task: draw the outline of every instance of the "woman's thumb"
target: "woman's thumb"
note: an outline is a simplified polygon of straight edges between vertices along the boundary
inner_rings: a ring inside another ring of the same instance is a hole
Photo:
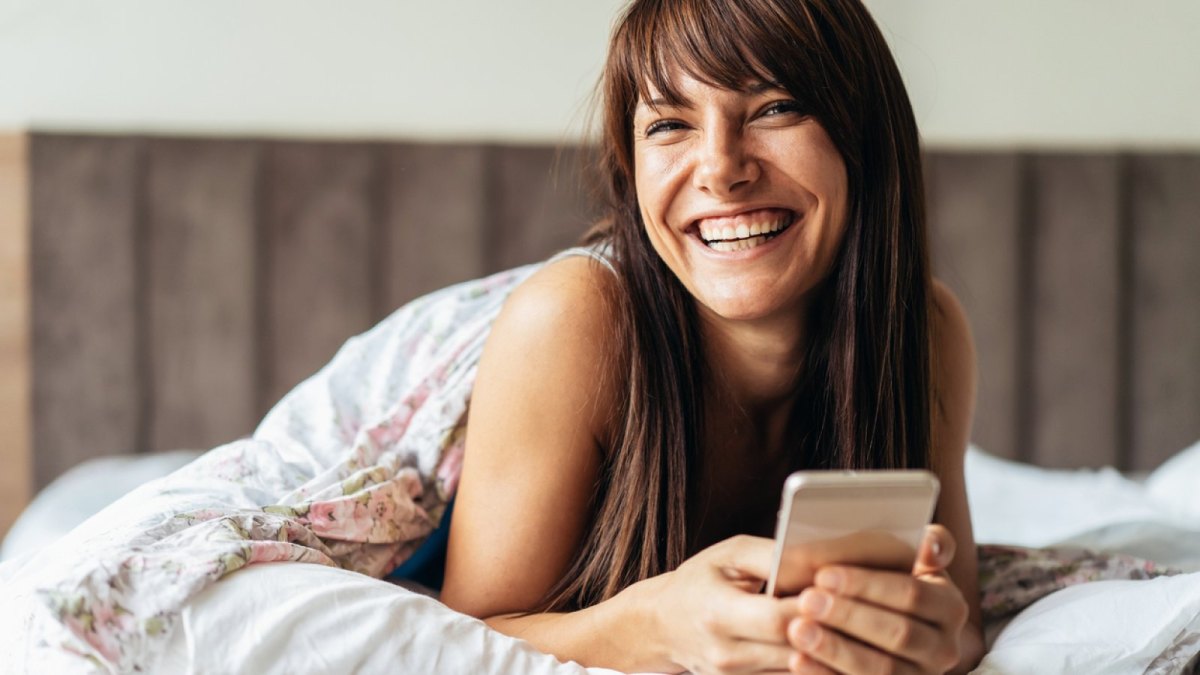
[[[954,557],[956,550],[956,542],[952,534],[944,526],[935,524],[927,526],[914,563],[913,572],[914,576],[940,573],[946,571]]]

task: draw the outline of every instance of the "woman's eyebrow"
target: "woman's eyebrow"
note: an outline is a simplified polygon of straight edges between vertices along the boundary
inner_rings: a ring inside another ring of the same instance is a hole
[[[755,80],[748,83],[746,89],[747,93],[757,95],[767,93],[773,91],[783,91],[785,90],[781,83],[774,81],[767,81]]]
[[[683,108],[690,109],[694,107],[693,102],[689,99],[685,97],[681,97],[677,100],[672,100],[664,96],[660,95],[641,102],[652,110],[655,110],[665,107],[672,108]]]

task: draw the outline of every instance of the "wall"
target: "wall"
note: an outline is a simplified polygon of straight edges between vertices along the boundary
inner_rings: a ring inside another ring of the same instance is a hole
[[[50,129],[380,137],[384,136],[557,141],[578,113],[598,72],[615,0],[520,0],[452,2],[405,0],[361,0],[337,3],[297,3],[286,0],[179,2],[122,0],[100,3],[25,0],[0,5],[0,78],[0,126]]]
[[[1200,2],[1189,0],[1007,0],[1003,2],[964,2],[960,0],[867,0],[884,28],[907,80],[924,137],[935,145],[1071,147],[1085,146],[1200,147]]]
[[[302,4],[280,0],[185,2],[114,0],[102,3],[12,0],[0,6],[0,128],[296,135],[561,141],[578,133],[587,95],[599,69],[610,24],[623,0],[518,0],[439,3],[400,0]],[[1200,3],[1189,0],[1011,0],[1002,4],[953,0],[867,0],[889,37],[907,77],[926,139],[933,145],[1200,146]]]
[[[613,16],[624,0],[474,0],[451,3],[399,0],[301,4],[282,0],[211,0],[207,2],[6,0],[0,12],[0,128],[146,133],[443,139],[559,142],[578,138]],[[944,0],[866,0],[887,34],[907,79],[926,141],[936,147],[1200,148],[1200,3],[1193,0],[1010,0],[1001,4]],[[0,495],[22,501],[28,478],[27,284],[23,137],[0,136],[0,443]],[[0,532],[5,528],[6,506],[0,501]]]

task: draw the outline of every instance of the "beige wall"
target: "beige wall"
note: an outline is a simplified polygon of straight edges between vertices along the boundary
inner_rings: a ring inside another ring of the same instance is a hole
[[[998,2],[952,0],[866,0],[888,39],[905,78],[924,138],[937,146],[1009,146],[1106,148],[1134,146],[1141,148],[1200,147],[1200,2],[1193,0],[1009,0]]]
[[[30,442],[30,381],[29,336],[30,332],[28,246],[26,135],[10,132],[0,132],[0,537],[8,530],[19,511],[29,500],[31,459],[29,454]]]
[[[95,4],[28,0],[0,5],[0,127],[97,131],[489,139],[555,142],[577,134],[588,92],[600,68],[611,23],[625,0],[462,0],[451,2],[397,2],[393,0],[349,0],[332,3],[297,3],[286,0],[175,2],[159,0],[109,0]],[[890,41],[908,83],[925,139],[934,145],[1200,146],[1200,2],[1193,0],[1008,0],[997,2],[951,0],[866,0]]]

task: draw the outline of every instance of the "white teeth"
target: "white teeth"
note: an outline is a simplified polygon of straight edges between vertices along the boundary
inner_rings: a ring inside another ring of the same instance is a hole
[[[753,248],[765,243],[769,239],[764,234],[746,239],[738,239],[730,241],[715,241],[708,244],[710,248],[717,251],[724,252],[732,252],[745,250]]]
[[[788,227],[794,214],[788,217],[778,219],[772,222],[761,222],[720,224],[709,222],[701,222],[698,227],[701,239],[710,244],[720,241],[746,240],[747,238],[777,233]]]

